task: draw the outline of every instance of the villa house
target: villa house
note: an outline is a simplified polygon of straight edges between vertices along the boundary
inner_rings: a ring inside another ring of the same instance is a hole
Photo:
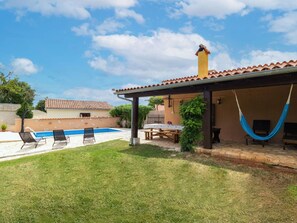
[[[205,46],[201,45],[196,54],[198,58],[198,72],[196,75],[167,80],[159,84],[132,88],[120,89],[115,91],[115,94],[133,99],[133,118],[131,141],[133,143],[137,143],[138,134],[137,131],[138,109],[139,97],[158,96],[164,96],[165,114],[165,124],[169,121],[175,124],[180,124],[179,106],[184,101],[189,100],[198,95],[202,95],[205,100],[207,108],[203,119],[204,148],[212,149],[212,136],[213,127],[220,128],[220,138],[225,141],[244,142],[245,133],[240,125],[239,114],[233,90],[236,90],[241,109],[251,127],[254,120],[270,120],[272,130],[278,121],[288,97],[291,85],[297,83],[297,60],[293,60],[282,62],[239,68],[230,70],[218,71],[208,69],[208,58],[210,53]],[[297,84],[292,92],[290,108],[287,116],[285,122],[293,122],[297,123]],[[269,140],[274,143],[280,143],[283,133],[282,129],[275,137]]]
[[[45,104],[45,108],[47,112],[46,117],[47,118],[69,118],[92,117],[110,117],[109,112],[112,108],[112,106],[106,102],[94,101],[71,100],[53,99],[46,99]]]

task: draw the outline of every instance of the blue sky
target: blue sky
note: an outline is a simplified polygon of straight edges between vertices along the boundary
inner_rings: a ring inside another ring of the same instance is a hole
[[[211,50],[210,61],[210,69],[221,70],[287,60],[297,60],[297,1],[287,0],[207,0],[182,0],[178,1],[164,0],[63,0],[0,0],[0,29],[1,33],[0,50],[0,71],[6,73],[13,71],[21,80],[26,81],[37,91],[36,101],[45,97],[56,98],[109,101],[113,105],[123,103],[113,95],[111,89],[115,89],[157,83],[163,80],[177,77],[193,75],[197,74],[197,59],[194,55],[200,43],[204,44]]]

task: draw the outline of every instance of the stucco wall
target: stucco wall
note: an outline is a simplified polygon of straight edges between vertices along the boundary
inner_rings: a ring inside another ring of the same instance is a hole
[[[251,127],[254,119],[266,119],[271,121],[271,130],[274,128],[280,116],[287,99],[289,90],[289,86],[278,86],[280,87],[275,87],[251,89],[237,90],[239,100],[242,111]],[[222,98],[222,103],[216,106],[216,126],[221,128],[221,136],[224,140],[244,142],[243,138],[245,134],[239,122],[239,116],[234,96],[231,91],[226,91],[224,92],[218,92],[214,93],[214,97],[216,96]],[[286,121],[287,122],[297,122],[297,90],[296,87],[293,91],[290,108]],[[281,139],[283,134],[283,129],[270,141],[276,143],[281,143]]]
[[[242,111],[251,127],[254,119],[264,119],[271,120],[271,130],[276,125],[288,96],[289,86],[280,86],[276,87],[272,87],[237,90],[238,96]],[[222,128],[221,129],[220,139],[227,141],[235,141],[244,143],[245,132],[243,131],[239,122],[239,115],[234,96],[232,91],[213,92],[213,103],[215,103],[218,98],[221,98],[221,104],[215,104],[216,127]],[[182,95],[174,95],[174,108],[168,108],[168,100],[165,100],[165,122],[170,120],[175,124],[180,124],[179,111],[179,101]],[[297,122],[297,86],[293,91],[289,113],[285,122]],[[283,128],[278,135],[271,140],[271,142],[280,143],[282,138]],[[194,96],[189,94],[182,96],[189,98]]]
[[[165,116],[165,123],[167,123],[169,121],[173,123],[171,124],[180,124],[181,121],[179,113],[180,105],[180,104],[182,100],[185,101],[189,100],[198,95],[199,94],[182,94],[178,95],[171,95],[171,103],[170,101],[171,107],[167,107],[169,106],[169,101],[167,96],[164,97]]]
[[[32,110],[33,114],[33,119],[38,119],[47,118],[47,113],[39,110]]]
[[[15,121],[15,118],[17,118],[16,112],[20,107],[20,105],[18,104],[11,104],[1,103],[0,106],[0,124],[14,125]]]
[[[47,118],[76,118],[80,117],[80,113],[90,113],[91,115],[91,117],[110,117],[109,112],[108,110],[84,110],[64,109],[47,109]]]
[[[33,129],[35,131],[50,131],[56,129],[82,129],[87,127],[100,128],[114,128],[119,127],[117,124],[118,118],[106,117],[101,117],[99,118],[68,118],[46,119],[27,119],[26,118],[24,127],[29,127]],[[16,119],[16,123],[14,131],[18,132],[21,128],[21,119]]]

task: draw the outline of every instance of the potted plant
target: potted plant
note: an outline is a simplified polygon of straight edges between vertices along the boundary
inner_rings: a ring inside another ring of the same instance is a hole
[[[7,125],[3,123],[1,126],[2,133],[3,132],[5,132],[7,128]]]

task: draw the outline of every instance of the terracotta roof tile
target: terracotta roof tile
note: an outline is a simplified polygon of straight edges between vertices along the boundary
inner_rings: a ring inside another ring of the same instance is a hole
[[[297,60],[292,60],[288,61],[273,63],[261,65],[257,65],[239,68],[230,70],[218,71],[214,70],[210,70],[208,74],[208,77],[202,78],[204,79],[208,79],[235,75],[253,73],[251,72],[256,72],[268,70],[279,69],[287,67],[297,67]],[[129,90],[139,89],[152,87],[156,86],[160,86],[174,84],[182,82],[190,81],[203,80],[196,75],[192,76],[189,76],[172,79],[162,81],[162,83],[160,84],[151,85],[132,88],[120,89],[116,90],[116,92],[123,92]]]
[[[112,108],[112,106],[106,102],[94,101],[87,101],[73,100],[53,99],[46,99],[45,104],[45,108],[48,109],[88,109],[93,110],[97,109],[108,110]]]

